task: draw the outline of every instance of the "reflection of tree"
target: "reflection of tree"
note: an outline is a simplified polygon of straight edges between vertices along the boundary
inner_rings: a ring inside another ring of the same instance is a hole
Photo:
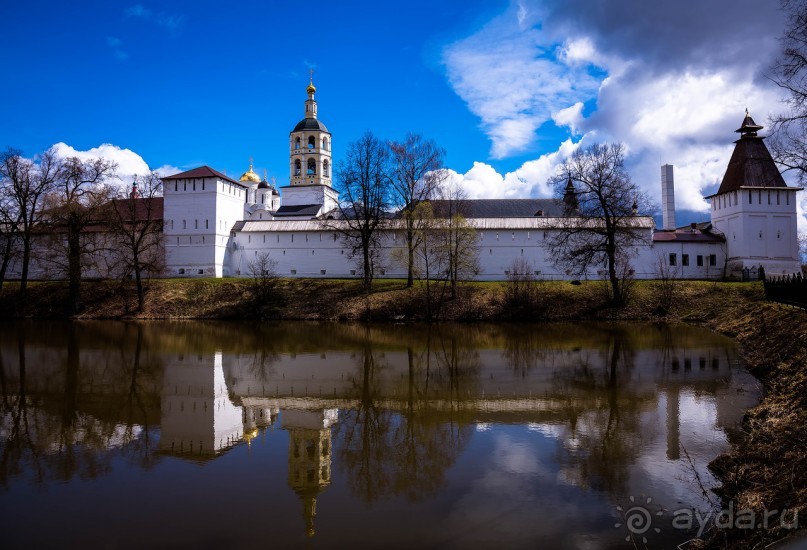
[[[556,379],[555,385],[568,395],[573,405],[569,407],[571,436],[573,443],[560,459],[572,466],[582,484],[613,493],[624,492],[630,464],[639,455],[638,448],[641,443],[640,413],[643,400],[639,395],[632,394],[623,382],[633,369],[634,355],[627,333],[617,328],[611,331],[608,346],[595,356],[583,356],[576,367],[564,370]]]
[[[356,409],[348,409],[340,419],[338,428],[343,434],[340,456],[340,463],[348,473],[349,482],[353,491],[364,500],[369,502],[379,499],[389,491],[390,481],[390,458],[395,452],[391,438],[392,413],[383,409],[376,403],[380,388],[380,371],[383,367],[379,355],[373,352],[371,341],[367,338],[361,351],[359,376],[353,379],[353,391],[358,394],[358,404]]]
[[[87,361],[86,354],[98,351],[82,348],[83,329],[81,323],[70,323],[54,338],[67,338],[58,347],[56,362],[39,347],[30,348],[31,334],[22,322],[16,328],[16,370],[7,359],[8,345],[0,347],[0,383],[3,392],[0,452],[0,484],[7,487],[12,479],[29,472],[35,482],[77,478],[92,479],[109,472],[114,457],[122,456],[141,467],[150,467],[156,458],[152,448],[152,435],[149,420],[155,407],[159,410],[159,394],[154,393],[154,379],[162,375],[159,361],[144,361],[142,326],[135,325],[136,335],[122,338],[116,350],[121,356],[113,360],[108,356]],[[37,353],[36,363],[30,364],[28,356]],[[133,343],[135,349],[127,350]]]
[[[431,330],[426,337],[426,349],[418,354],[411,347],[407,349],[408,371],[405,382],[405,402],[380,402],[380,371],[384,368],[378,353],[374,352],[369,337],[365,342],[361,357],[361,375],[355,378],[358,408],[341,412],[338,428],[342,435],[338,463],[347,476],[354,492],[368,502],[385,497],[402,495],[411,500],[417,500],[431,495],[443,485],[445,473],[461,452],[470,435],[470,415],[463,411],[460,395],[467,395],[477,372],[472,351],[460,347],[458,337],[440,338],[434,350]],[[399,412],[393,412],[392,407],[399,408]]]
[[[531,326],[514,325],[504,333],[504,348],[502,354],[515,373],[521,374],[522,379],[526,378],[530,371],[539,365],[556,356],[548,340],[541,337],[541,333]]]

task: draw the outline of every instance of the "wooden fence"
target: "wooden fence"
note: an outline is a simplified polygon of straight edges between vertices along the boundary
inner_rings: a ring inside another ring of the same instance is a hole
[[[801,273],[793,275],[778,277],[764,278],[765,297],[769,300],[787,304],[801,308],[807,309],[807,276]]]

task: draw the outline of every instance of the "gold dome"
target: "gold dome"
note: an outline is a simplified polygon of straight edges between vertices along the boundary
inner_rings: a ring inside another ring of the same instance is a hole
[[[312,84],[314,83],[310,83],[307,88],[307,92],[308,94],[312,94],[316,92],[316,87]]]
[[[240,178],[240,182],[245,182],[260,183],[260,177],[253,170],[253,166],[251,158],[250,163],[249,170],[243,174]]]

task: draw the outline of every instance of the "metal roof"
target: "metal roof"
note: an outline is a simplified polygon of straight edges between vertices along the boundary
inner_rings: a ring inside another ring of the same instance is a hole
[[[517,218],[524,217],[528,218],[540,216],[549,217],[559,217],[565,214],[565,205],[562,200],[554,199],[471,199],[467,200],[455,201],[452,206],[448,200],[429,200],[437,217],[453,210],[468,218]]]
[[[712,224],[709,222],[702,222],[688,225],[671,230],[658,230],[653,232],[653,242],[712,242],[721,243],[725,241],[725,237],[719,233],[712,232]]]
[[[756,124],[750,116],[746,115],[741,126],[736,132],[741,133],[741,137],[735,142],[735,146],[724,176],[716,195],[740,189],[744,187],[769,187],[784,188],[788,187],[765,144],[762,137],[757,135],[757,131],[763,127]]]
[[[235,180],[216,170],[208,166],[204,165],[181,173],[162,178],[164,181],[169,180],[195,178],[200,178],[215,177],[240,186],[246,188],[250,187],[243,183]]]
[[[303,118],[294,128],[291,132],[306,131],[320,131],[324,132],[329,133],[326,127],[322,122],[317,119],[313,118]]]
[[[596,220],[582,220],[578,218],[558,217],[537,217],[535,218],[475,218],[467,220],[469,226],[477,230],[531,230],[556,229],[572,223],[596,225]],[[311,220],[268,220],[246,221],[240,230],[246,232],[330,231],[347,229],[347,223],[343,220],[327,220],[313,219]],[[652,229],[654,225],[653,217],[647,216],[638,216],[631,219],[633,227],[637,229]],[[405,227],[403,220],[391,220],[389,225],[383,229],[399,230]]]
[[[309,205],[292,205],[282,206],[273,214],[278,217],[289,216],[316,216],[322,207],[322,204],[311,204]]]

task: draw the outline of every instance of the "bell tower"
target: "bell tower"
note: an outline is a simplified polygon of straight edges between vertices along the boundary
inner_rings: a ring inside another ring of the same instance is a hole
[[[310,81],[306,89],[308,98],[305,102],[305,117],[294,128],[290,134],[290,182],[291,186],[310,185],[322,185],[331,186],[332,176],[331,135],[325,126],[317,117],[317,103],[315,99],[316,88],[313,83],[313,70],[311,70]]]

